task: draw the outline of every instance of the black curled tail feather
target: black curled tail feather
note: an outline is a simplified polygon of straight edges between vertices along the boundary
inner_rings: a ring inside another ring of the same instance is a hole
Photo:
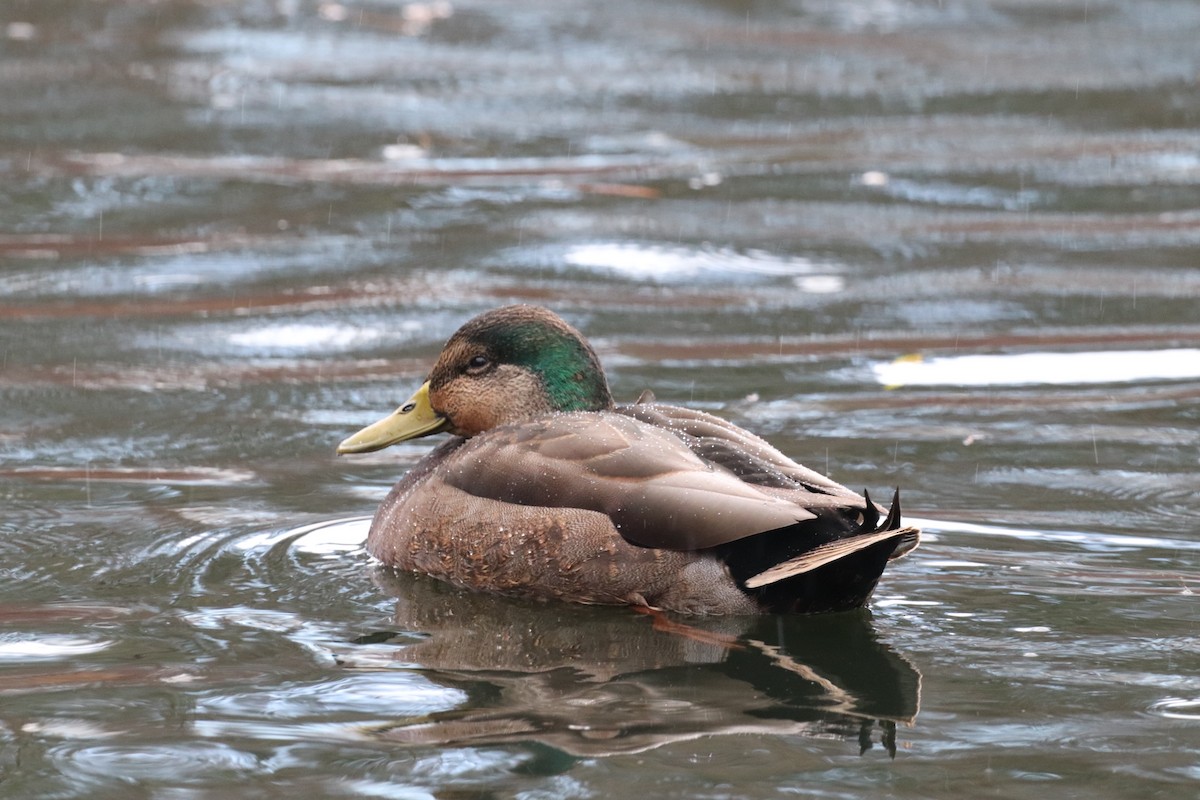
[[[900,492],[899,488],[896,488],[894,494],[891,506],[883,525],[883,530],[896,530],[900,528],[901,522],[901,513]]]
[[[876,530],[879,518],[879,508],[871,499],[868,490],[864,488],[863,495],[865,501],[863,515],[863,521],[857,533],[864,533]]]
[[[893,560],[908,554],[918,546],[920,539],[920,530],[914,527],[902,528],[900,494],[899,487],[894,492],[892,504],[883,526],[882,530],[897,531],[898,535],[895,547],[890,555],[888,560]]]

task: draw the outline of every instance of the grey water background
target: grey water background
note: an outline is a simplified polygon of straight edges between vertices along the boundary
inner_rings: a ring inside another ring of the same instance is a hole
[[[766,0],[353,2],[174,0],[11,0],[0,6],[0,790],[2,798],[516,797],[1173,798],[1200,796],[1200,310],[1200,4],[1165,0]],[[907,513],[927,529],[923,548],[887,571],[870,612],[809,619],[682,620],[675,629],[624,609],[589,609],[486,597],[376,570],[359,545],[378,500],[430,445],[418,441],[365,457],[334,459],[335,442],[407,398],[447,335],[473,313],[510,301],[554,307],[594,339],[621,399],[651,387],[660,399],[709,409],[767,437],[799,461],[883,497],[900,485]]]

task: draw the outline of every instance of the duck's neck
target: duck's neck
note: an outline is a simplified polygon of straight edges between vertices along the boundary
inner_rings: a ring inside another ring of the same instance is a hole
[[[548,331],[542,326],[531,326],[527,329],[518,328],[513,331],[514,338],[538,338],[535,346],[515,347],[514,351],[526,355],[517,361],[538,375],[551,406],[558,411],[586,411],[606,410],[613,407],[613,401],[603,370],[595,353],[585,341],[558,331]]]

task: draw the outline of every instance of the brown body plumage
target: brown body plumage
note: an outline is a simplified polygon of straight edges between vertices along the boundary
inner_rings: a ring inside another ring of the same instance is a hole
[[[397,484],[378,509],[366,544],[369,551],[386,564],[425,573],[462,586],[505,593],[589,603],[640,605],[688,613],[820,612],[864,605],[888,561],[916,547],[918,531],[900,527],[898,495],[881,525],[881,508],[842,486],[795,463],[757,436],[709,414],[646,400],[628,406],[614,406],[596,355],[578,332],[546,309],[517,305],[490,311],[470,321],[449,340],[424,386],[399,411],[341,443],[338,452],[363,452],[443,430],[457,435],[431,452]]]

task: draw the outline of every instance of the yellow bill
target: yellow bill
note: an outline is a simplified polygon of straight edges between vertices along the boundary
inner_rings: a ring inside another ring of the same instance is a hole
[[[338,455],[371,452],[382,449],[399,442],[441,432],[449,425],[449,421],[432,409],[429,397],[429,384],[427,380],[410,399],[391,414],[361,430],[340,443],[336,451]]]

